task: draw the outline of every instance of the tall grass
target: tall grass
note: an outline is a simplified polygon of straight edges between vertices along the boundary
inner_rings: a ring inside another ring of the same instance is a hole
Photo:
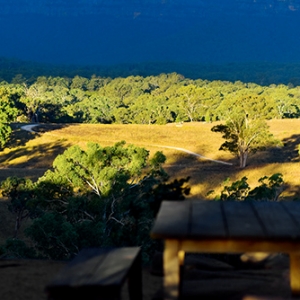
[[[257,183],[258,179],[266,175],[269,176],[275,173],[282,173],[288,187],[282,195],[288,199],[293,199],[299,197],[299,157],[297,148],[300,143],[300,119],[274,120],[268,122],[271,132],[284,143],[284,147],[268,149],[249,157],[248,166],[244,169],[238,168],[238,159],[229,153],[218,150],[223,141],[221,134],[210,132],[214,123],[187,123],[180,125],[175,124],[161,125],[114,125],[91,124],[45,125],[36,128],[38,133],[26,133],[17,127],[11,145],[0,154],[0,163],[2,167],[0,171],[0,181],[12,174],[37,178],[46,170],[50,168],[55,157],[70,145],[78,144],[83,148],[90,141],[106,146],[122,140],[148,149],[151,155],[156,151],[162,151],[167,157],[167,161],[164,167],[170,175],[172,179],[190,176],[191,193],[190,198],[212,199],[222,190],[225,182],[234,181],[246,176],[250,185],[254,187]],[[200,154],[212,160],[198,157],[169,147],[179,147]],[[218,160],[233,164],[225,165],[213,161]],[[206,194],[211,190],[216,191],[209,196]]]

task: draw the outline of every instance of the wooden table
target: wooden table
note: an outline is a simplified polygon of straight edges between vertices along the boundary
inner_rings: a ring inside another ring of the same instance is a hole
[[[88,248],[82,249],[76,257],[63,268],[51,282],[45,288],[49,300],[53,300],[70,299],[74,300],[79,299],[88,299],[92,300],[99,299],[121,299],[121,291],[123,284],[127,281],[128,285],[129,299],[134,300],[142,300],[142,282],[141,253],[139,247],[115,247],[110,248]]]
[[[157,239],[163,239],[165,243],[164,254],[164,283],[165,299],[177,299],[180,294],[180,268],[183,264],[185,252],[222,253],[265,252],[282,252],[290,254],[290,282],[291,290],[294,295],[300,295],[300,202],[282,202],[248,201],[239,202],[233,201],[224,202],[218,201],[197,201],[163,201],[150,237]]]

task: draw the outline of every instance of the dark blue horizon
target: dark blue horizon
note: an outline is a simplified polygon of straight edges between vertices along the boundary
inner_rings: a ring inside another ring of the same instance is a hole
[[[120,16],[120,12],[99,15],[95,14],[61,15],[31,14],[6,14],[0,15],[0,56],[45,63],[80,65],[110,65],[126,63],[157,62],[188,63],[194,64],[201,63],[221,64],[227,63],[262,62],[291,63],[300,61],[300,40],[298,36],[300,25],[299,15],[275,14],[268,15],[244,14],[216,13],[211,9],[208,14],[186,16],[185,17],[169,14],[167,18],[145,17],[134,16],[129,18]]]

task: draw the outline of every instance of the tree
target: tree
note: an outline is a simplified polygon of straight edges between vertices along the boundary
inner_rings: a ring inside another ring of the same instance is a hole
[[[14,238],[17,238],[18,233],[20,229],[22,222],[30,217],[34,214],[35,209],[33,204],[35,200],[34,191],[34,183],[29,179],[13,177],[9,177],[1,183],[2,195],[6,197],[11,201],[8,207],[11,212],[16,216],[15,223],[14,234]]]
[[[189,188],[186,184],[188,179],[171,182],[167,182],[169,178],[162,167],[166,158],[162,152],[156,152],[150,159],[148,150],[132,145],[125,146],[126,142],[119,142],[112,146],[102,147],[98,144],[89,143],[85,149],[73,145],[53,161],[53,170],[48,170],[38,181],[34,190],[37,199],[35,209],[42,213],[33,220],[32,224],[26,231],[27,235],[32,239],[40,253],[52,258],[67,258],[75,254],[83,247],[100,246],[107,246],[138,245],[143,247],[144,253],[149,253],[155,242],[150,239],[149,233],[163,194],[165,199],[183,200],[185,195],[189,193]]]
[[[243,178],[234,182],[229,186],[226,185],[221,193],[219,199],[225,201],[231,201],[229,200],[238,201],[242,201],[253,200],[260,201],[258,200],[278,201],[281,194],[284,190],[286,186],[281,173],[275,173],[269,177],[265,176],[258,180],[259,185],[252,190],[247,182],[248,178],[244,176]]]
[[[243,90],[242,92],[236,94],[236,96],[223,101],[219,108],[226,120],[226,124],[222,124],[214,126],[210,129],[214,132],[219,132],[223,134],[223,137],[226,141],[221,145],[220,150],[228,151],[236,155],[239,159],[239,164],[242,169],[246,166],[249,153],[264,149],[268,146],[280,145],[280,142],[274,138],[274,137],[270,132],[267,124],[261,115],[260,106],[264,104],[259,102],[263,102],[263,98],[257,95],[245,94]]]
[[[13,95],[15,94],[8,88],[10,87],[2,86],[0,88],[0,150],[4,148],[5,144],[7,143],[10,137],[12,130],[10,126],[10,123],[16,119],[18,111],[14,104]]]
[[[39,77],[37,81],[29,87],[28,88],[26,84],[23,85],[24,93],[20,100],[21,102],[25,104],[27,109],[26,113],[28,118],[30,122],[37,122],[38,120],[38,112],[42,103],[46,101],[47,81],[48,80],[44,77]]]

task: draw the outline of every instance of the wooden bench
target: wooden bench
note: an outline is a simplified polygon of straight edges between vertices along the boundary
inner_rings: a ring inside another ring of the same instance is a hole
[[[141,256],[139,247],[123,247],[121,248],[90,248],[84,249],[58,274],[51,283],[47,285],[45,289],[49,300],[84,299],[94,300],[99,299],[120,299],[122,287],[127,278],[129,296],[131,300],[142,300],[142,283]]]
[[[176,299],[180,298],[182,280],[181,271],[186,253],[237,253],[250,252],[287,253],[290,257],[290,284],[292,295],[300,296],[300,201],[289,202],[285,201],[278,202],[260,201],[191,201],[185,201],[163,201],[151,233],[152,238],[164,240],[164,251],[163,258],[165,299]]]

